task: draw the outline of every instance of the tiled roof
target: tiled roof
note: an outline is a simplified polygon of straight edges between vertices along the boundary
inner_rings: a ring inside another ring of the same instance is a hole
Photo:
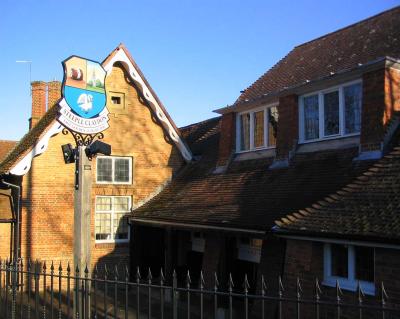
[[[15,145],[16,145],[17,141],[4,140],[0,140],[0,162],[4,159],[7,154],[12,150]]]
[[[400,6],[392,9],[347,27],[321,37],[296,47],[241,94],[236,103],[259,98],[265,94],[276,93],[290,87],[306,83],[307,80],[311,81],[329,76],[331,72],[335,73],[357,67],[360,63],[364,64],[387,56],[398,59],[400,58]]]
[[[285,217],[277,222],[277,232],[290,233],[295,233],[299,235],[309,235],[323,237],[331,237],[358,238],[368,240],[400,243],[400,146],[398,142],[391,153],[385,156],[362,174],[344,187],[315,204],[303,210]]]
[[[241,161],[233,161],[227,172],[220,174],[213,173],[216,166],[218,150],[220,120],[217,118],[184,128],[182,132],[196,156],[201,155],[200,159],[196,162],[187,166],[182,173],[178,176],[159,194],[142,206],[134,210],[132,214],[133,220],[166,223],[171,222],[229,228],[236,228],[269,231],[274,224],[275,220],[284,216],[288,213],[308,206],[347,184],[371,164],[366,162],[354,162],[353,158],[359,153],[356,147],[340,151],[326,151],[322,152],[296,155],[288,168],[273,170],[269,170],[268,166],[272,163],[273,158]]]

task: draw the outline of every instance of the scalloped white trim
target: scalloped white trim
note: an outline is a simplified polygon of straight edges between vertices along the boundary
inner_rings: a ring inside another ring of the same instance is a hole
[[[31,166],[32,159],[46,151],[50,138],[55,135],[62,131],[63,127],[60,123],[54,122],[50,128],[45,134],[27,155],[21,160],[10,170],[10,174],[17,175],[25,175],[29,170]]]
[[[121,62],[129,73],[130,77],[141,90],[144,97],[149,103],[153,110],[165,129],[166,129],[170,137],[174,142],[180,151],[185,160],[188,162],[192,160],[192,155],[190,150],[186,146],[182,139],[181,139],[155,98],[136,69],[135,68],[126,54],[123,49],[120,49],[107,64],[103,65],[108,75],[112,73],[114,63]]]

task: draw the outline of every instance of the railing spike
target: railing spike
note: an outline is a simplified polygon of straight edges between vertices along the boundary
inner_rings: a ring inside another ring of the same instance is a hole
[[[244,289],[245,294],[249,293],[248,292],[249,287],[250,289],[250,283],[249,285],[248,279],[247,272],[244,277],[243,287]]]
[[[104,278],[107,278],[108,272],[107,264],[104,264]]]
[[[316,278],[315,281],[315,296],[318,301],[320,297],[320,296],[322,293],[322,291],[320,287],[318,278]]]
[[[114,277],[116,281],[118,281],[119,275],[118,267],[116,263],[114,266]]]
[[[204,274],[203,276],[203,272],[201,269],[200,274],[200,281],[199,283],[200,289],[204,289],[205,285]]]
[[[233,292],[232,291],[234,287],[233,278],[232,280],[232,275],[233,274],[229,273],[229,282],[228,284],[229,288],[229,292]]]
[[[219,286],[219,284],[218,277],[216,272],[214,272],[214,290],[217,291]]]
[[[297,298],[300,298],[301,297],[302,289],[300,279],[298,276],[297,279],[296,288]]]
[[[67,272],[70,273],[71,271],[70,263],[68,260],[67,267]]]
[[[50,268],[51,272],[54,272],[54,268],[55,270],[54,265],[54,263],[52,259]]]
[[[358,300],[360,304],[363,302],[363,297],[365,296],[363,291],[359,280],[358,279],[357,286],[357,290]]]
[[[186,277],[186,285],[187,289],[189,289],[191,284],[191,281],[190,272],[188,269]]]
[[[160,280],[162,286],[163,282],[164,284],[165,278],[162,267],[160,269]]]
[[[261,290],[263,295],[265,294],[267,290],[267,286],[265,280],[264,275],[261,275]]]
[[[339,297],[343,294],[342,293],[339,283],[338,278],[336,281],[336,298],[338,302],[342,299]]]
[[[152,278],[152,275],[151,270],[149,266],[148,270],[148,274],[147,279],[148,279],[148,283],[151,284],[153,276]]]
[[[58,268],[59,272],[62,272],[63,268],[62,270],[62,265],[61,260],[59,263],[59,267]]]
[[[285,289],[284,288],[281,276],[279,276],[278,279],[278,286],[279,294],[282,295]]]
[[[141,279],[140,270],[139,266],[137,266],[136,273],[136,280],[138,283]]]
[[[84,271],[85,275],[88,275],[89,271],[88,266],[86,263]]]
[[[381,301],[382,307],[384,307],[388,298],[389,298],[387,293],[385,289],[383,281],[381,283]]]
[[[44,261],[42,269],[43,269],[43,272],[46,272],[47,266],[46,265],[46,261]]]
[[[127,265],[125,265],[125,278],[127,282],[129,279],[129,269]]]

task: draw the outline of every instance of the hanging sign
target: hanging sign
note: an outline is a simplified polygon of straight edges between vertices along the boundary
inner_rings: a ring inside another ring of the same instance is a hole
[[[72,56],[63,61],[64,77],[62,87],[62,94],[63,98],[59,103],[60,107],[58,121],[72,131],[83,134],[94,134],[102,132],[109,127],[108,122],[108,111],[106,107],[106,97],[105,82],[106,72],[100,63],[76,56]]]

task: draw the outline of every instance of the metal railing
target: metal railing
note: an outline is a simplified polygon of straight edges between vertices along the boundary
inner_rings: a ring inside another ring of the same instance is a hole
[[[69,264],[63,269],[61,263],[58,265],[27,261],[26,266],[22,261],[15,263],[7,261],[0,261],[0,318],[54,319],[71,318],[79,319],[96,318],[102,319],[121,318],[158,318],[163,319],[194,318],[246,318],[274,319],[291,318],[400,318],[400,304],[393,303],[387,295],[383,282],[376,297],[365,296],[359,284],[356,293],[350,294],[342,292],[338,282],[335,289],[327,288],[322,291],[319,281],[316,279],[309,294],[302,290],[302,281],[298,278],[294,284],[285,288],[281,278],[277,279],[275,291],[268,287],[262,275],[255,293],[252,291],[246,274],[241,288],[235,287],[233,279],[229,274],[226,286],[220,284],[216,274],[212,277],[212,287],[206,287],[202,272],[195,283],[188,271],[181,281],[174,270],[168,281],[162,271],[155,279],[150,270],[143,279],[138,268],[131,281],[128,269],[121,271],[116,267],[111,271],[105,267],[101,274],[96,267],[90,275],[87,267],[81,272],[79,268],[72,269]]]

